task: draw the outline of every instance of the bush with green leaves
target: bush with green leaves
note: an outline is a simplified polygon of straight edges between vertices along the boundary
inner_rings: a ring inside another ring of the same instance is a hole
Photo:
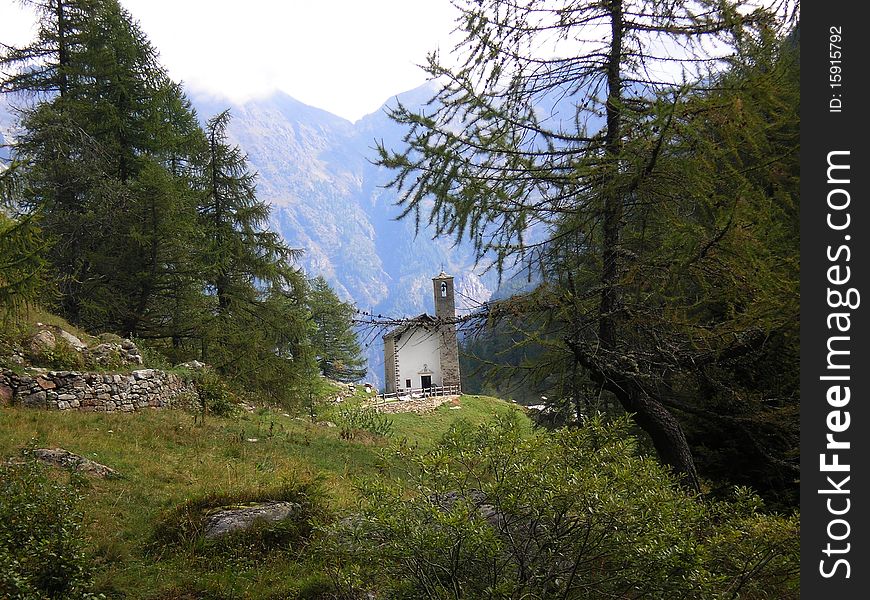
[[[597,416],[578,428],[523,435],[513,416],[477,428],[459,427],[448,433],[438,448],[425,456],[404,455],[415,483],[410,493],[406,482],[375,481],[365,485],[363,511],[325,529],[321,550],[329,559],[338,596],[350,598],[372,590],[383,598],[566,599],[629,598],[798,598],[799,517],[763,514],[757,496],[740,489],[733,500],[712,503],[682,489],[674,477],[652,458],[640,455],[627,418],[608,425]]]
[[[389,417],[372,408],[359,405],[348,405],[340,408],[337,415],[341,430],[340,434],[342,438],[350,440],[355,438],[357,432],[364,431],[379,437],[388,437],[392,432],[393,422]]]
[[[234,415],[238,409],[234,395],[226,383],[220,376],[210,369],[204,369],[194,373],[193,377],[196,387],[200,408],[203,414],[207,413],[224,417]]]
[[[14,599],[85,599],[97,597],[90,591],[92,587],[91,569],[85,552],[81,526],[81,514],[78,509],[80,497],[75,485],[56,480],[26,450],[24,462],[0,465],[0,597]]]
[[[41,366],[59,370],[80,370],[86,367],[86,362],[81,353],[74,348],[65,340],[61,338],[57,340],[52,348],[43,348],[35,355],[31,357],[34,363]]]

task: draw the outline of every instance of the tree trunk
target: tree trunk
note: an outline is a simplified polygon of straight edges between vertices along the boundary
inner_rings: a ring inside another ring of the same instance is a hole
[[[55,7],[57,21],[58,35],[58,90],[60,97],[64,97],[67,93],[68,85],[68,77],[67,72],[69,61],[66,39],[66,27],[63,0],[57,0]]]
[[[660,461],[669,467],[680,477],[683,484],[699,493],[700,487],[697,472],[691,450],[678,421],[662,403],[645,392],[630,375],[602,365],[598,347],[589,352],[580,345],[570,344],[575,360],[589,372],[593,380],[615,396],[625,411],[631,414],[633,419],[650,437]]]
[[[619,157],[622,149],[621,124],[623,118],[621,66],[624,27],[622,0],[610,0],[608,5],[611,25],[611,42],[606,74],[608,91],[606,107],[606,130],[604,142],[605,157],[609,160],[608,171],[611,181],[604,181],[604,199],[602,219],[602,264],[601,277],[602,289],[600,297],[598,331],[601,349],[611,352],[616,351],[618,335],[617,322],[620,303],[619,282],[619,251],[623,214],[623,202],[622,193],[614,183],[620,176]],[[581,360],[575,347],[575,360],[586,364],[596,381],[614,394],[625,410],[632,414],[636,423],[649,434],[660,460],[674,470],[687,486],[699,492],[699,482],[691,451],[678,421],[662,404],[646,395],[631,379],[604,372],[591,360]]]
[[[617,394],[622,406],[633,415],[634,421],[649,435],[661,462],[672,468],[684,484],[697,492],[701,489],[692,454],[680,424],[667,408],[658,401],[639,391],[626,394]]]
[[[607,349],[612,349],[616,342],[616,332],[615,315],[619,302],[617,289],[619,273],[618,252],[622,215],[622,198],[610,182],[604,182],[602,265],[601,279],[602,287],[599,311],[599,336],[602,346]],[[614,180],[618,177],[619,166],[618,162],[621,146],[621,127],[622,111],[620,70],[622,50],[623,25],[621,0],[611,0],[609,8],[611,17],[611,45],[607,68],[608,99],[606,105],[606,130],[604,143],[605,157],[612,162],[608,166],[608,170]]]

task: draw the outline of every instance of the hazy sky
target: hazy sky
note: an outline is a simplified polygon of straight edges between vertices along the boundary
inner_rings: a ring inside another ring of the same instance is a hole
[[[448,0],[121,0],[159,51],[161,60],[175,80],[183,80],[190,91],[209,92],[238,102],[279,89],[299,100],[353,120],[378,109],[385,99],[424,83],[426,74],[416,66],[424,62],[427,52],[439,48],[449,50],[449,34],[454,25],[455,11]],[[33,16],[15,0],[0,0],[0,43],[23,44],[33,37]]]

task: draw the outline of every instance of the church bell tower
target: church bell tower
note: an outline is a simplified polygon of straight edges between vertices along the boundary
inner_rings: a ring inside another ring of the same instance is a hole
[[[435,316],[437,320],[440,337],[440,358],[442,377],[442,386],[461,386],[458,345],[456,330],[456,321],[454,287],[454,279],[443,271],[433,279],[433,285],[435,305]]]

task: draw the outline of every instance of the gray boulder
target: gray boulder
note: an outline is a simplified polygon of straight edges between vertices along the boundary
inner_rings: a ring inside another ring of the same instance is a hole
[[[70,468],[82,472],[104,478],[116,478],[121,476],[116,470],[109,467],[78,455],[61,448],[44,448],[34,450],[34,455],[40,460],[45,463],[64,468]]]
[[[188,369],[194,371],[203,370],[207,368],[206,364],[197,360],[193,360],[177,365],[182,368]]]
[[[276,523],[294,516],[301,510],[301,505],[292,502],[280,501],[274,501],[239,507],[223,507],[215,509],[206,516],[204,535],[205,539],[213,539],[231,533],[247,530],[259,523]]]
[[[79,352],[84,350],[88,347],[83,341],[76,336],[59,327],[55,331],[56,336],[64,340],[70,347]]]
[[[28,353],[32,356],[38,356],[44,352],[53,350],[56,346],[57,342],[56,338],[52,332],[46,329],[42,329],[30,337],[27,341],[27,347]]]

